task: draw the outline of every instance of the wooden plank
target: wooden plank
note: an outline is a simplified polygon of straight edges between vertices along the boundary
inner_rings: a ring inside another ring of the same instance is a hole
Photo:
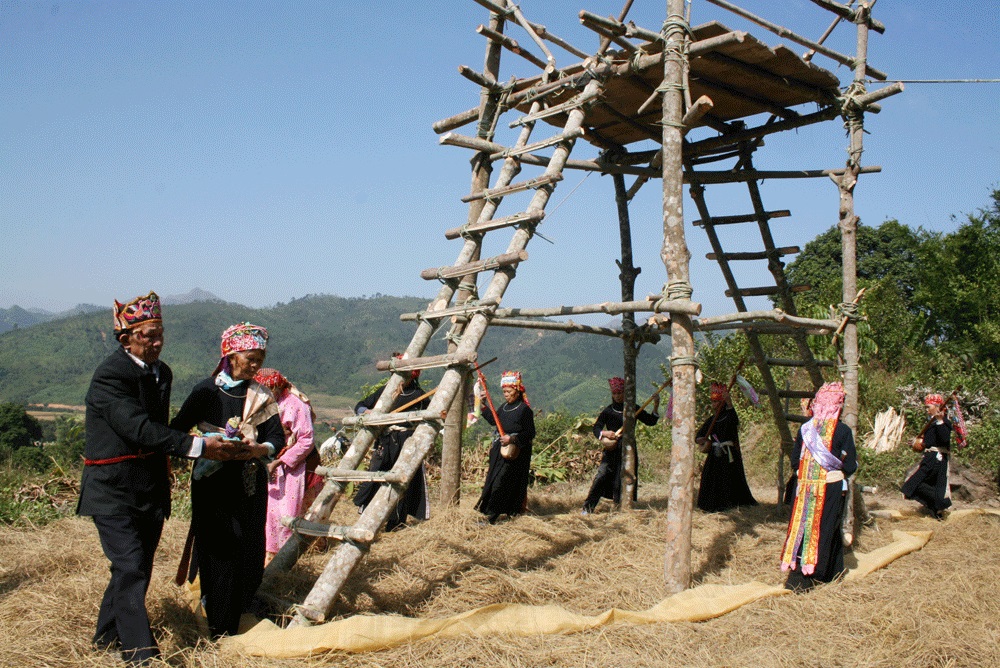
[[[712,217],[709,224],[717,226],[721,225],[757,222],[758,218],[757,214],[745,214],[743,215],[737,215]],[[778,218],[789,217],[791,214],[790,210],[778,210],[765,213],[767,220]],[[694,220],[692,224],[701,228],[707,223],[703,220]]]
[[[484,300],[474,303],[466,303],[462,305],[438,310],[430,310],[414,313],[405,313],[400,315],[400,320],[405,322],[410,321],[425,320],[430,321],[457,316],[468,317],[480,313],[484,313],[492,311],[499,303],[494,300]],[[386,364],[380,361],[379,364]]]
[[[763,287],[745,288],[738,289],[735,293],[743,297],[768,296],[782,293],[778,286],[761,286]],[[793,293],[799,293],[811,290],[811,285],[802,284],[789,286],[789,290]],[[734,292],[732,290],[726,290],[726,297],[734,297]]]
[[[785,419],[789,422],[802,423],[808,422],[811,418],[811,416],[807,416],[787,413],[784,414]]]
[[[445,233],[446,239],[455,239],[465,235],[483,233],[493,230],[525,224],[532,225],[539,223],[544,217],[544,211],[536,210],[530,210],[508,216],[449,229]]]
[[[403,359],[396,358],[389,360],[377,361],[376,366],[377,370],[384,371],[400,372],[452,366],[459,364],[473,364],[477,358],[477,351],[470,351],[465,353],[461,353]],[[424,312],[427,317],[439,317],[444,311]],[[449,311],[454,309],[445,309]]]
[[[777,248],[771,251],[749,252],[737,252],[717,254],[712,252],[706,254],[706,259],[711,260],[736,261],[751,260],[766,260],[773,256],[777,257],[799,253],[801,248],[795,246]]]
[[[505,186],[485,190],[463,197],[460,201],[467,203],[479,199],[487,199],[487,200],[504,197],[508,195],[533,189],[538,189],[559,182],[565,177],[560,173],[553,173],[540,176],[535,178]]]
[[[553,136],[547,139],[536,142],[517,148],[506,148],[491,155],[491,160],[509,157],[514,157],[546,148],[581,137],[585,134],[585,130],[581,127],[571,132],[561,133]]]
[[[840,177],[846,172],[843,168],[837,169],[803,170],[755,170],[693,171],[689,170],[685,171],[685,182],[689,183],[714,184],[720,184],[775,179],[818,178]],[[881,172],[881,166],[868,166],[861,168],[860,173],[864,174]]]
[[[297,533],[310,536],[332,538],[338,540],[344,540],[359,543],[368,544],[374,541],[375,536],[374,532],[351,526],[334,526],[329,524],[307,521],[300,518],[282,517],[282,523]]]
[[[354,482],[402,483],[406,481],[401,474],[391,471],[369,471],[350,469],[340,469],[336,468],[319,466],[315,470],[316,474],[323,477],[337,481]]]
[[[440,421],[444,419],[440,412],[425,410],[418,411],[406,411],[394,413],[375,413],[369,411],[361,415],[343,417],[342,422],[344,426],[370,427],[381,427],[425,422]]]
[[[598,91],[590,94],[583,93],[566,102],[546,108],[535,113],[523,116],[510,123],[510,127],[513,128],[573,110],[588,104],[599,96]]]
[[[513,253],[509,253],[457,266],[448,266],[437,268],[429,268],[421,272],[421,277],[427,280],[449,280],[503,267],[517,264],[528,259],[528,251],[520,251]]]
[[[808,363],[803,360],[776,358],[765,358],[766,363],[771,366],[800,367],[806,367]],[[836,366],[835,362],[831,360],[813,360],[818,366],[831,367]]]

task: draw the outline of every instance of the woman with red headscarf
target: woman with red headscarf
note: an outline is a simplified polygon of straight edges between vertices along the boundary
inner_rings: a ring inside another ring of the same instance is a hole
[[[283,517],[300,517],[305,504],[307,487],[314,488],[322,485],[322,479],[313,473],[310,479],[308,462],[312,460],[312,470],[318,462],[319,457],[314,447],[313,413],[308,397],[301,392],[276,369],[264,368],[257,372],[255,380],[272,391],[277,403],[285,436],[286,445],[268,465],[269,476],[267,517],[265,527],[266,566],[291,535],[292,531],[281,523]]]
[[[238,633],[241,614],[249,610],[255,593],[262,580],[265,554],[265,522],[267,503],[267,463],[284,447],[285,439],[276,404],[270,392],[253,379],[265,359],[268,336],[266,329],[249,323],[241,323],[224,330],[221,342],[221,358],[212,376],[196,385],[171,424],[172,428],[187,431],[197,426],[202,433],[223,434],[231,440],[242,440],[252,457],[246,461],[209,462],[198,459],[192,473],[192,526],[195,558],[209,626],[213,637]]]
[[[728,387],[720,383],[712,383],[710,389],[712,413],[704,422],[696,435],[696,442],[707,455],[702,472],[697,500],[697,507],[706,512],[721,512],[737,506],[750,506],[757,505],[746,479],[739,438],[739,417],[731,401]]]
[[[530,475],[530,464],[535,427],[532,410],[528,402],[520,372],[506,370],[501,377],[501,387],[505,403],[495,407],[496,416],[492,410],[482,412],[484,419],[496,429],[489,455],[489,465],[481,496],[474,508],[483,513],[492,525],[504,514],[514,516],[524,512]]]
[[[924,452],[921,461],[917,469],[905,482],[901,490],[906,499],[917,500],[923,505],[938,519],[942,519],[944,511],[952,505],[948,476],[952,425],[946,416],[945,399],[941,394],[928,394],[924,401],[928,416],[928,425],[921,436],[914,443],[914,450]]]
[[[788,572],[785,588],[795,591],[805,591],[822,582],[831,582],[844,572],[844,548],[842,523],[848,479],[858,468],[852,429],[838,420],[844,401],[844,391],[841,382],[825,383],[817,392],[812,404],[812,418],[801,427],[792,452],[792,465],[797,473],[792,512],[781,556],[781,569]]]
[[[620,431],[624,422],[624,404],[625,382],[622,377],[615,377],[608,380],[612,400],[610,404],[602,410],[593,427],[593,433],[603,447],[602,458],[581,513],[587,515],[593,513],[601,498],[607,498],[617,505],[621,499],[623,462]],[[653,409],[652,414],[644,410],[635,413],[636,420],[650,426],[655,425],[658,420],[659,394],[655,394],[653,401]],[[637,500],[638,484],[633,489],[633,503]],[[638,471],[638,455],[635,451],[635,470]],[[633,410],[639,410],[637,404]]]

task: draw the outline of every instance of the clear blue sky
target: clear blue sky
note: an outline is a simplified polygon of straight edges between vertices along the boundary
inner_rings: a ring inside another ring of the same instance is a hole
[[[472,0],[351,2],[341,0],[278,2],[0,2],[0,305],[63,309],[82,302],[106,304],[154,289],[167,296],[200,287],[228,300],[258,307],[316,292],[350,296],[383,294],[432,296],[437,286],[419,279],[420,269],[452,263],[460,246],[442,232],[465,221],[470,152],[438,145],[431,123],[478,104],[478,88],[456,74],[458,64],[482,68],[484,40],[474,30],[489,14]],[[910,85],[905,93],[884,101],[882,114],[868,117],[865,163],[883,165],[882,174],[863,178],[856,191],[858,212],[869,226],[894,217],[911,226],[948,232],[958,224],[951,218],[985,206],[990,189],[1000,183],[1000,84]],[[569,198],[586,173],[568,171],[539,230],[556,244],[535,238],[504,305],[539,306],[617,300],[617,224],[610,177],[591,175]],[[875,13],[889,27],[885,35],[872,35],[870,62],[896,79],[1000,77],[997,61],[1000,2],[961,3],[958,10],[930,0],[880,0]],[[794,217],[772,223],[778,245],[801,245],[837,222],[837,189],[827,180],[764,183],[767,208],[791,208]],[[759,169],[842,167],[847,140],[838,121],[771,140],[754,158]],[[659,183],[650,183],[633,204],[640,295],[658,291],[663,282]],[[579,9],[617,15],[622,0],[521,0],[526,15],[590,53],[598,38],[577,23]],[[819,37],[832,17],[806,0],[744,0],[741,5],[810,37]],[[700,229],[688,227],[696,295],[708,314],[731,311],[717,267],[703,258],[708,246]],[[717,187],[708,194],[716,214],[749,212],[744,194]],[[630,17],[648,29],[660,28],[666,1],[636,0]],[[692,24],[715,20],[737,29],[747,22],[701,0],[694,0]],[[505,52],[503,78],[536,74],[535,67]],[[854,29],[843,24],[827,44],[853,54]],[[814,62],[848,79],[851,72],[818,55]],[[756,27],[753,34],[773,46],[781,38]],[[593,156],[593,148],[579,143],[573,157]],[[537,52],[519,27],[509,33]],[[577,59],[555,48],[559,66]],[[744,279],[745,285],[764,285],[764,275]],[[691,200],[684,201],[688,219],[695,217]]]

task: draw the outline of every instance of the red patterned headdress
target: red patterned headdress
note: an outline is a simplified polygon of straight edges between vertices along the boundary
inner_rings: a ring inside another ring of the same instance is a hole
[[[940,394],[927,394],[924,399],[924,405],[934,405],[943,406],[945,405],[945,401],[944,397]]]
[[[412,381],[418,380],[421,373],[421,369],[415,369],[410,372]],[[400,360],[407,359],[406,353],[395,352],[391,355],[393,359],[398,359]]]
[[[151,291],[145,296],[138,297],[127,303],[123,304],[115,300],[114,313],[114,330],[116,335],[144,322],[161,322],[161,304],[158,295]]]
[[[726,401],[730,398],[730,393],[727,385],[721,383],[713,382],[710,387],[710,401]]]
[[[521,397],[525,404],[530,406],[526,392],[525,386],[523,382],[521,373],[518,371],[504,371],[501,376],[501,388],[506,387],[513,387],[521,393]]]
[[[624,392],[625,382],[623,378],[619,377],[614,377],[609,379],[608,380],[609,385],[611,393],[620,393]]]
[[[284,390],[290,386],[289,382],[277,369],[269,368],[262,368],[256,374],[254,380],[270,389],[277,395],[281,394]]]
[[[246,321],[232,326],[226,329],[221,335],[221,353],[224,358],[232,353],[253,350],[266,350],[268,338],[268,332],[264,327],[256,326]]]

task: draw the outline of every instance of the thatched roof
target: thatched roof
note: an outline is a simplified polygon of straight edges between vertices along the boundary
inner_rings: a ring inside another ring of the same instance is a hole
[[[802,104],[815,103],[825,107],[833,104],[840,93],[840,82],[833,73],[813,64],[783,45],[771,47],[747,33],[737,32],[740,41],[720,45],[692,58],[689,80],[692,101],[703,95],[710,97],[715,106],[701,124],[734,120],[767,113],[783,118],[792,118],[798,115],[794,108]],[[655,67],[621,76],[613,76],[606,82],[599,102],[589,107],[585,119],[586,139],[600,146],[623,145],[646,139],[661,140],[659,125],[661,114],[659,99],[654,100],[640,114],[636,113],[662,82],[662,68]],[[693,29],[693,44],[733,32],[721,23],[709,22]],[[571,88],[546,97],[548,105],[553,106],[566,101],[575,93]],[[648,43],[639,48],[642,55],[651,55],[661,52],[661,44]],[[566,116],[560,113],[545,120],[559,127],[565,124]],[[608,52],[608,57],[624,63],[630,55],[623,52]],[[564,74],[571,74],[584,68],[580,65],[562,70]],[[518,108],[527,112],[530,103],[525,103]],[[525,80],[534,83],[537,79]]]

